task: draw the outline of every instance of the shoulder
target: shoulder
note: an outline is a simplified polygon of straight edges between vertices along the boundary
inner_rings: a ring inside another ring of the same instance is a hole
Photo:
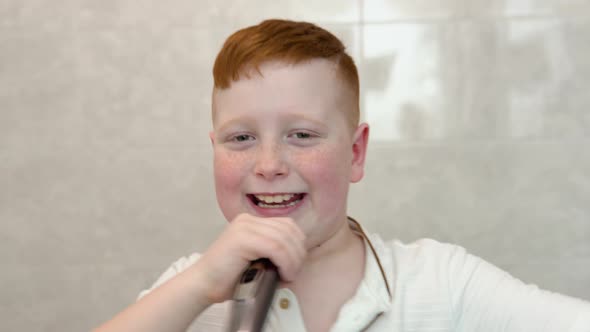
[[[392,260],[392,268],[396,269],[397,273],[401,272],[425,270],[429,272],[436,270],[447,269],[451,266],[463,260],[467,254],[466,250],[462,247],[454,244],[440,242],[436,240],[428,238],[423,238],[409,243],[405,243],[397,239],[387,240],[383,240],[378,234],[371,234],[369,237],[374,246],[376,251],[379,256],[386,256],[383,258]]]
[[[449,297],[454,284],[465,275],[465,271],[471,270],[481,264],[482,260],[475,256],[468,254],[466,250],[460,246],[427,238],[420,239],[412,242],[406,243],[396,239],[384,241],[379,235],[370,235],[369,237],[386,276],[388,283],[392,289],[404,289],[408,291],[420,293],[427,292],[436,297]]]
[[[464,252],[465,249],[457,245],[441,242],[428,238],[423,238],[412,242],[406,243],[396,239],[390,240],[385,243],[395,251],[396,255],[401,258],[418,260],[433,259],[450,256],[457,252]]]
[[[430,239],[422,239],[409,243],[404,243],[398,240],[383,241],[379,235],[371,235],[370,239],[388,275],[389,282],[401,308],[404,319],[415,320],[414,313],[428,311],[448,320],[448,326],[453,326],[456,331],[474,331],[483,326],[491,330],[499,326],[499,322],[508,322],[503,331],[586,331],[589,325],[590,303],[540,289],[536,285],[526,284],[510,275],[509,273],[466,251],[463,247]]]

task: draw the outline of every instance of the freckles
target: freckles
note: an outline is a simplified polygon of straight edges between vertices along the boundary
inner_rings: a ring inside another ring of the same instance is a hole
[[[310,188],[313,195],[312,202],[320,215],[318,217],[324,219],[330,219],[334,213],[339,213],[346,205],[346,199],[348,191],[350,167],[350,158],[342,148],[323,146],[316,149],[309,149],[293,155],[292,165],[295,169],[311,187]]]
[[[249,159],[244,154],[233,152],[215,152],[214,159],[214,167],[215,179],[218,185],[225,188],[235,186],[239,181],[243,173]]]
[[[346,166],[348,161],[342,151],[332,148],[323,147],[296,154],[293,163],[297,169],[305,170],[305,174],[309,175],[315,178],[322,178],[327,183],[335,184],[341,181],[347,170]]]
[[[240,188],[243,178],[246,160],[242,154],[230,151],[225,151],[220,149],[214,151],[214,174],[216,194],[218,204],[223,214],[227,221],[231,221],[236,215],[242,211],[239,198],[240,192]]]
[[[294,154],[292,160],[293,166],[297,169],[304,170],[308,172],[314,173],[321,172],[321,169],[326,163],[330,158],[324,154],[319,149],[312,151],[307,151],[299,153]]]
[[[239,169],[244,167],[248,162],[250,158],[245,153],[241,153],[233,151],[224,151],[222,152],[216,152],[214,156],[215,167],[218,167],[224,169]]]

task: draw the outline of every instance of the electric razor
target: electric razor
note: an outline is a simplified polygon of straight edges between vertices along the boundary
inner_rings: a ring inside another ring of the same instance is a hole
[[[242,275],[236,287],[231,304],[226,332],[261,332],[264,326],[267,314],[270,308],[279,280],[277,268],[270,260],[264,258],[253,261]]]

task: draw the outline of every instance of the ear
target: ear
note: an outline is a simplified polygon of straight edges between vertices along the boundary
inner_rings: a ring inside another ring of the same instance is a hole
[[[357,128],[353,136],[353,140],[352,151],[353,155],[351,169],[351,177],[350,179],[351,183],[355,183],[359,181],[363,178],[364,174],[364,168],[368,142],[369,134],[369,126],[365,123],[361,123]]]
[[[215,140],[214,131],[210,131],[209,133],[209,137],[212,145],[216,144],[215,143]]]

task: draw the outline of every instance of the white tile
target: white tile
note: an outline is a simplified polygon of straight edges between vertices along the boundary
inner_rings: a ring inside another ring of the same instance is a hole
[[[495,16],[517,16],[521,17],[534,16],[587,16],[590,9],[590,2],[583,0],[474,0],[465,2],[466,11],[466,15],[473,16],[484,16],[488,15]]]
[[[425,0],[403,0],[399,1],[393,0],[363,0],[363,20],[368,23],[374,22],[396,20],[419,19],[431,19],[450,18],[459,16],[463,14],[463,2],[459,0],[429,1]]]
[[[322,23],[340,23],[357,22],[360,18],[360,7],[358,1],[340,1],[336,0],[324,1],[306,0],[302,1],[290,0],[268,1],[262,0],[226,0],[222,1],[204,0],[197,1],[185,0],[176,0],[169,2],[150,0],[141,2],[129,0],[81,1],[70,0],[54,2],[39,0],[33,0],[24,2],[11,2],[0,4],[0,27],[60,29],[81,29],[140,26],[147,27],[194,26],[209,27],[217,25],[225,25],[233,29],[257,23],[268,18],[284,18]]]
[[[360,74],[363,88],[363,117],[372,127],[372,141],[387,141],[437,139],[445,136],[445,110],[453,95],[449,93],[455,84],[455,76],[447,74],[454,69],[452,42],[449,27],[444,24],[424,24],[399,23],[391,24],[368,25],[364,27],[362,69]]]
[[[583,87],[586,77],[590,77],[589,46],[583,40],[590,31],[590,21],[534,20],[518,20],[501,24],[497,22],[461,22],[462,49],[464,64],[462,68],[463,82],[460,93],[463,103],[460,115],[455,119],[457,132],[466,137],[483,138],[506,137],[536,139],[590,137],[590,117],[586,111],[590,105],[590,98]]]
[[[76,73],[80,86],[80,108],[85,112],[88,139],[90,144],[122,144],[134,146],[157,145],[180,145],[205,138],[211,127],[210,118],[210,95],[213,82],[211,70],[218,45],[222,42],[222,34],[215,35],[214,31],[180,28],[175,28],[167,31],[155,30],[128,29],[117,31],[112,29],[80,32],[78,43],[78,66]]]

